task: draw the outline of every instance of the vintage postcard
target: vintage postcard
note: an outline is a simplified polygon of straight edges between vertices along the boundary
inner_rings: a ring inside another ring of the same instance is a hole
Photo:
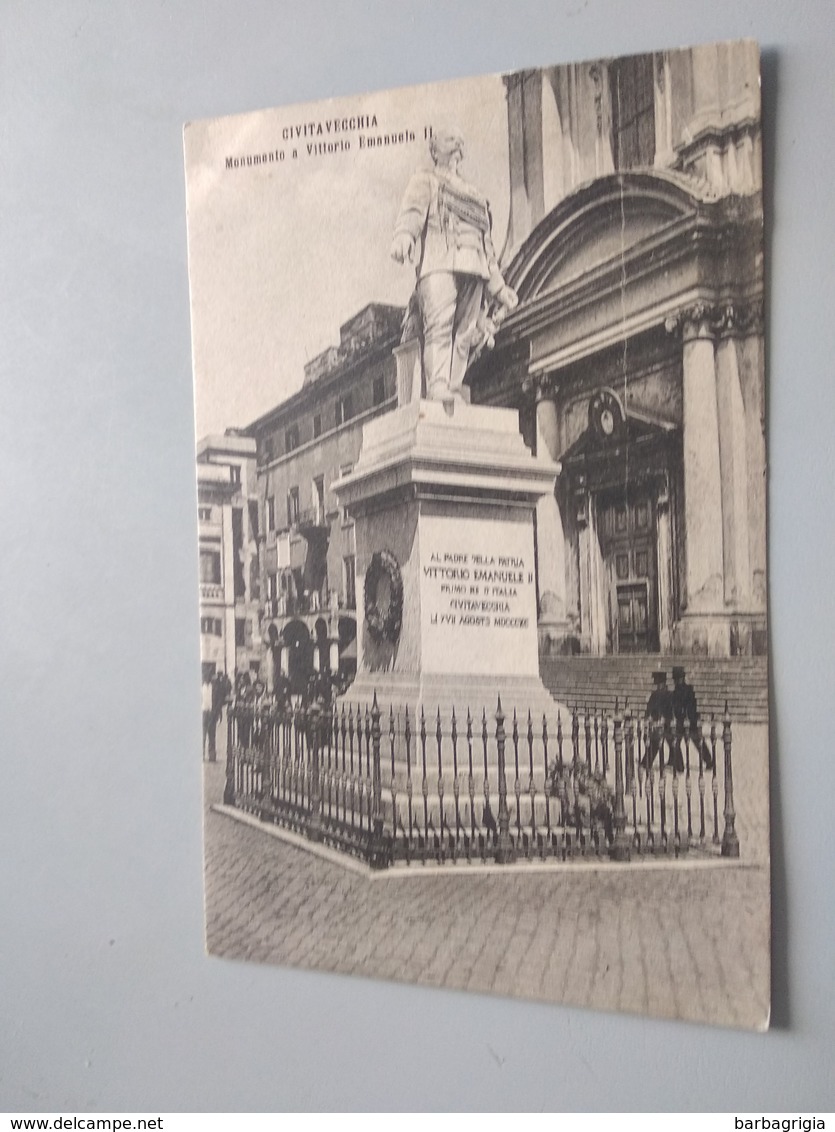
[[[213,955],[763,1030],[770,1014],[770,934],[762,179],[759,50],[752,42],[731,42],[365,94],[187,125],[184,132],[197,444],[207,947]]]

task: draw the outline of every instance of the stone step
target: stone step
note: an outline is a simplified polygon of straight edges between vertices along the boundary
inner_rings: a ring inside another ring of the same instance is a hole
[[[652,688],[652,672],[660,668],[668,673],[668,685],[672,687],[671,672],[673,665],[680,664],[685,668],[688,682],[693,683],[702,719],[724,714],[726,700],[733,720],[740,723],[765,723],[768,718],[768,670],[767,657],[709,658],[644,655],[638,657],[548,657],[541,660],[542,680],[555,697],[570,706],[586,710],[601,709],[613,712],[616,699],[622,709],[625,701],[632,710],[642,710]]]

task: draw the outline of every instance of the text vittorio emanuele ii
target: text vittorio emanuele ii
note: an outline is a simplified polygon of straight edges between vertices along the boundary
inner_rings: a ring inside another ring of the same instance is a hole
[[[526,629],[530,618],[521,614],[519,607],[527,596],[527,588],[533,585],[534,575],[526,566],[523,557],[515,555],[496,555],[456,552],[432,553],[429,563],[423,566],[424,581],[429,584],[438,600],[439,609],[430,613],[429,624],[506,629]]]
[[[281,129],[282,145],[261,152],[242,155],[225,155],[225,168],[232,169],[264,165],[287,160],[294,161],[301,156],[318,157],[347,152],[353,149],[366,150],[412,143],[417,139],[414,130],[386,131],[379,127],[376,113],[288,125]],[[425,138],[430,136],[431,129],[427,126],[424,131]]]

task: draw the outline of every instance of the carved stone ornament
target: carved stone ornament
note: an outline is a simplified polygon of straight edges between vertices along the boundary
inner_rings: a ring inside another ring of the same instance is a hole
[[[763,305],[761,301],[744,303],[731,303],[723,304],[717,311],[711,325],[711,329],[719,336],[724,337],[744,336],[761,333],[763,328]]]
[[[387,550],[374,552],[365,576],[364,591],[364,606],[365,622],[374,641],[394,643],[399,638],[402,622],[404,592],[401,571],[393,554]]]
[[[686,338],[691,328],[703,325],[712,337],[742,337],[763,333],[763,304],[761,299],[745,303],[711,303],[700,301],[667,318],[665,322],[665,328],[669,334],[683,333]]]
[[[551,374],[527,375],[522,381],[522,391],[527,396],[533,396],[536,402],[555,398],[559,388],[559,384],[556,378]]]
[[[595,394],[589,402],[589,426],[599,438],[605,441],[617,439],[623,431],[625,424],[625,414],[620,399],[611,389],[605,388]]]

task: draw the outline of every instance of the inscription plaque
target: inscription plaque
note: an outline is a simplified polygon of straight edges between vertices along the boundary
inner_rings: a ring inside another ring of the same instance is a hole
[[[530,524],[509,519],[488,524],[476,519],[431,516],[422,518],[420,582],[424,671],[494,675],[508,672],[537,675],[536,595],[533,540]]]

